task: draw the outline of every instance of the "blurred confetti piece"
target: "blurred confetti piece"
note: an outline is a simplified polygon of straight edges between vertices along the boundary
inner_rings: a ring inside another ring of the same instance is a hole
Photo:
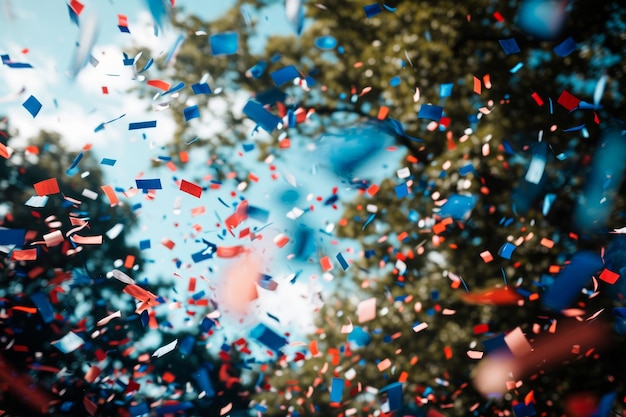
[[[258,297],[257,287],[257,283],[261,275],[259,271],[261,266],[260,261],[256,255],[248,254],[230,265],[226,270],[217,289],[218,300],[228,311],[237,315],[242,315],[247,312],[249,304]]]
[[[156,357],[159,358],[174,350],[176,347],[178,343],[178,339],[175,339],[175,340],[166,345],[163,346],[157,349],[152,355],[152,357]]]
[[[585,285],[591,281],[591,276],[601,269],[603,266],[602,260],[598,254],[588,251],[580,251],[574,255],[568,265],[560,271],[558,275],[554,278],[554,282],[546,292],[543,298],[543,305],[554,310],[560,311],[570,306]]]
[[[216,34],[210,36],[209,41],[212,55],[215,56],[230,55],[238,53],[238,32],[225,32]]]
[[[345,383],[344,379],[340,378],[332,378],[331,388],[330,401],[332,403],[337,403],[341,402],[343,396],[343,392]]]
[[[464,293],[460,296],[462,301],[469,304],[480,305],[497,305],[501,306],[510,305],[517,305],[519,301],[523,299],[522,296],[512,289],[508,287],[502,287],[500,288],[492,288],[480,291],[473,291],[468,293]]]
[[[96,326],[103,326],[107,324],[112,320],[115,318],[121,318],[121,311],[119,310],[99,320],[96,324]]]
[[[377,302],[376,298],[372,297],[372,298],[359,302],[357,309],[358,322],[363,323],[372,320],[376,318],[376,302]]]
[[[89,15],[79,26],[80,30],[79,37],[72,61],[70,67],[70,74],[72,78],[75,78],[78,74],[89,61],[91,55],[91,51],[96,41],[98,33],[98,22],[95,15]]]
[[[67,354],[79,348],[84,344],[84,340],[73,332],[69,332],[69,333],[62,337],[62,338],[52,342],[51,343],[53,346],[63,353]]]
[[[299,35],[301,34],[303,27],[305,14],[304,11],[303,0],[285,0],[285,15],[290,25],[296,34]]]

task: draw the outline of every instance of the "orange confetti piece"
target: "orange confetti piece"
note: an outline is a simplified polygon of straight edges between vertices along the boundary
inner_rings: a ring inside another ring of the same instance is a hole
[[[377,367],[380,372],[382,372],[390,367],[391,367],[391,361],[388,357],[377,364]]]
[[[125,259],[124,266],[125,268],[129,269],[133,268],[135,261],[136,257],[132,255],[127,255]]]
[[[240,245],[235,245],[237,246],[232,246],[228,247],[224,246],[221,246],[217,248],[216,255],[221,258],[232,258],[237,256],[243,252],[245,251],[244,247]]]
[[[21,261],[36,260],[37,258],[37,250],[38,249],[35,248],[31,249],[26,249],[24,250],[14,249],[11,254],[11,260],[17,261]]]
[[[549,249],[553,248],[555,243],[551,240],[546,238],[543,238],[540,242],[541,245]]]
[[[379,120],[383,120],[388,116],[389,112],[390,109],[386,106],[381,106],[378,113],[377,118]]]
[[[330,259],[329,256],[325,256],[321,258],[320,259],[320,264],[323,270],[323,271],[327,272],[333,269],[333,267]]]
[[[473,90],[475,94],[480,95],[482,91],[482,87],[480,79],[474,76],[473,79]]]
[[[484,262],[487,263],[492,262],[494,258],[493,258],[492,254],[488,251],[484,251],[480,253],[480,255]]]
[[[468,304],[481,305],[516,305],[522,298],[518,293],[508,287],[503,287],[501,288],[494,288],[481,291],[461,294],[461,299]]]
[[[175,247],[175,242],[167,238],[163,238],[161,242],[161,244],[171,250]]]
[[[448,360],[452,358],[453,354],[452,350],[450,346],[445,346],[444,349],[444,354],[446,359]]]
[[[149,80],[145,83],[148,85],[154,87],[163,91],[167,91],[170,90],[171,86],[170,84],[162,80],[158,80],[154,79],[156,80]]]
[[[371,196],[374,196],[380,189],[380,188],[377,184],[373,184],[367,189],[367,193]]]
[[[107,197],[109,201],[110,206],[113,207],[118,205],[119,204],[119,200],[114,190],[111,186],[107,185],[102,185],[101,188]]]
[[[44,180],[34,184],[35,190],[38,196],[43,196],[60,193],[60,189],[56,178],[49,178],[51,179]]]

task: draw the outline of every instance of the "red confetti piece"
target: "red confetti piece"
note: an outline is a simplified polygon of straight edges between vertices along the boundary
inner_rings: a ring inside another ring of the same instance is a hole
[[[493,14],[493,16],[498,22],[502,22],[504,21],[504,17],[502,15],[499,11],[495,11]]]
[[[33,185],[38,196],[43,196],[60,193],[59,185],[56,178],[52,178],[45,180],[41,181]]]
[[[77,0],[71,0],[69,5],[72,10],[77,14],[75,15],[80,15],[83,9],[84,9],[84,5]]]
[[[480,79],[475,76],[473,78],[473,90],[475,94],[480,95],[481,95],[482,91],[482,87]]]
[[[23,261],[36,260],[37,258],[37,249],[33,248],[34,249],[23,249],[25,250],[14,249],[11,254],[11,260],[18,261]]]
[[[127,16],[122,14],[118,14],[118,26],[127,27],[128,27],[128,20]]]
[[[101,89],[102,89],[102,93],[106,95],[109,94],[109,91],[107,86],[102,86]]]
[[[532,99],[533,98],[537,105],[542,106],[543,106],[544,102],[541,98],[537,92],[533,92],[531,95]]]
[[[557,101],[557,103],[564,107],[566,110],[571,111],[579,106],[581,100],[576,97],[570,93],[566,90],[563,90]]]
[[[325,256],[320,259],[320,264],[323,270],[323,271],[327,272],[333,269],[333,267],[329,256]]]
[[[371,196],[374,196],[380,189],[380,188],[377,184],[373,184],[367,189],[367,193]]]
[[[199,186],[193,183],[187,181],[183,179],[180,186],[180,190],[189,194],[195,197],[200,198],[202,193],[202,187]]]
[[[161,244],[171,250],[174,248],[175,244],[176,243],[167,238],[163,238],[161,242]]]
[[[609,284],[615,284],[620,277],[620,274],[605,268],[600,274],[599,277],[601,280]]]
[[[10,155],[9,149],[7,146],[0,142],[0,156],[6,159],[9,159]]]
[[[149,80],[145,83],[148,85],[154,87],[163,91],[167,91],[170,90],[171,86],[170,84],[162,80],[154,79],[156,80]]]
[[[240,254],[246,250],[243,246],[238,245],[236,246],[231,246],[229,247],[221,246],[217,248],[216,255],[221,258],[230,258],[238,256]]]

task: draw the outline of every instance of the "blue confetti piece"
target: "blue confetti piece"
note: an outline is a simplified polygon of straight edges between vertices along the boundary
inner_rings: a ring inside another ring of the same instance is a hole
[[[30,297],[42,318],[45,323],[51,323],[54,319],[54,313],[53,308],[46,295],[42,292],[38,292],[31,295]]]
[[[336,258],[343,270],[345,271],[349,266],[348,262],[347,262],[341,253],[337,253]]]
[[[195,106],[191,106],[184,109],[184,116],[186,121],[192,120],[200,117],[200,114],[199,109],[197,105],[193,105]]]
[[[152,248],[151,247],[151,241],[148,239],[144,240],[142,240],[139,242],[139,246],[140,250],[144,250]]]
[[[445,98],[451,96],[453,88],[454,83],[446,83],[440,85],[440,89],[439,94],[440,98]]]
[[[26,231],[25,229],[0,229],[0,245],[14,245],[20,247],[24,244],[25,237]]]
[[[459,168],[459,173],[461,176],[465,176],[471,173],[477,173],[472,163],[469,164],[462,166],[464,167]]]
[[[70,4],[67,4],[69,17],[71,22],[75,24],[77,26],[79,26],[79,17],[78,15],[71,6]]]
[[[361,327],[355,326],[352,332],[348,335],[347,340],[352,343],[359,347],[367,346],[371,342],[371,338],[370,334]]]
[[[502,245],[498,251],[498,255],[505,259],[506,259],[510,260],[512,255],[512,254],[517,247],[517,246],[514,245],[508,242],[507,242]]]
[[[473,196],[467,196],[456,194],[452,194],[447,200],[440,210],[439,215],[443,217],[451,217],[455,220],[467,220],[477,201],[477,198]]]
[[[143,327],[145,327],[149,322],[149,318],[150,320],[149,314],[147,310],[143,310],[140,315],[140,319]]]
[[[132,417],[138,417],[143,415],[150,414],[150,409],[147,403],[143,402],[140,403],[135,405],[131,405],[128,409],[129,412]]]
[[[389,82],[389,83],[391,87],[395,87],[399,86],[401,82],[401,78],[398,76],[394,76]]]
[[[256,340],[278,354],[280,353],[280,349],[287,344],[287,340],[262,323],[261,322],[250,331],[250,337]]]
[[[395,191],[397,198],[402,198],[408,196],[409,192],[408,187],[406,183],[403,183],[396,186],[395,187]]]
[[[154,408],[155,414],[160,416],[163,415],[174,415],[176,414],[181,415],[185,415],[178,412],[190,409],[194,407],[193,403],[189,401],[183,401],[185,402],[180,402],[172,404],[165,405]]]
[[[273,132],[277,128],[281,122],[281,119],[268,111],[263,107],[263,105],[255,101],[250,100],[244,107],[243,113],[251,119],[258,125],[269,133]]]
[[[597,410],[591,417],[609,417],[613,408],[613,405],[615,401],[617,396],[617,392],[611,392],[602,396]]]
[[[179,83],[172,87],[167,91],[162,94],[162,96],[163,96],[174,93],[184,88],[185,87],[185,83],[183,82],[179,82]]]
[[[264,61],[260,61],[249,69],[248,72],[252,78],[259,79],[265,71],[267,67],[267,63]]]
[[[334,49],[337,45],[337,41],[333,36],[327,35],[328,36],[324,36],[316,38],[314,42],[316,47],[323,50],[330,50]]]
[[[262,223],[266,223],[268,221],[270,212],[268,210],[264,209],[254,206],[248,206],[247,213],[249,218],[251,218],[258,221]]]
[[[420,108],[418,115],[418,118],[425,119],[433,120],[439,122],[443,114],[443,108],[435,105],[423,104]]]
[[[482,341],[483,346],[487,354],[489,354],[493,352],[497,352],[499,356],[513,357],[513,355],[505,341],[504,337],[505,337],[504,333],[501,333],[491,338]]]
[[[554,310],[560,311],[568,307],[576,298],[580,292],[590,281],[593,274],[600,270],[603,266],[602,260],[598,254],[588,251],[580,251],[575,254],[568,265],[555,277],[554,282],[547,291],[542,299],[545,306]]]
[[[120,32],[125,33],[131,34],[130,33],[130,31],[128,27],[126,26],[124,26],[118,25],[118,27],[120,31]]]
[[[200,330],[202,333],[206,333],[208,332],[214,327],[215,323],[214,321],[206,317],[205,317],[201,323],[200,326]]]
[[[160,179],[156,178],[157,179],[137,179],[135,180],[137,188],[144,190],[153,190],[162,189],[162,187]]]
[[[513,410],[515,417],[530,417],[536,415],[536,411],[532,403],[526,404],[525,405],[524,401],[513,406]]]
[[[561,57],[565,57],[569,55],[576,50],[577,45],[576,44],[576,43],[571,36],[553,48],[554,52],[559,56]]]
[[[381,7],[378,3],[374,3],[374,4],[364,6],[364,10],[367,18],[371,18],[381,13],[382,12],[382,8]]]
[[[165,64],[168,64],[176,54],[182,44],[184,40],[184,35],[180,34],[176,40],[174,44],[168,53],[168,54],[165,59]]]
[[[196,95],[201,94],[212,94],[212,91],[208,83],[196,83],[191,86],[192,90]]]
[[[332,380],[330,398],[330,403],[338,403],[342,400],[345,383],[344,379],[340,378],[333,378]]]
[[[180,344],[179,343],[178,349],[181,355],[183,355],[187,356],[191,354],[194,345],[195,339],[193,336],[189,335],[184,338]]]
[[[519,62],[513,67],[508,71],[512,74],[513,74],[517,72],[522,68],[523,68],[524,64],[521,62]]]
[[[29,95],[31,96],[22,104],[23,106],[31,115],[34,119],[37,116],[40,111],[42,107],[42,105],[33,95]]]
[[[116,160],[115,159],[103,158],[100,163],[101,165],[114,166],[116,162]]]
[[[154,128],[158,125],[156,120],[152,120],[152,121],[139,122],[129,123],[128,131],[129,130],[134,130],[150,128]]]
[[[545,217],[549,214],[551,207],[556,198],[556,194],[549,193],[544,196],[544,199],[542,207],[542,213]]]
[[[279,87],[291,81],[296,78],[300,77],[301,75],[294,65],[290,65],[277,70],[270,73],[270,76],[276,85]]]
[[[521,51],[515,39],[514,38],[511,38],[507,39],[503,39],[498,41],[500,45],[504,51],[506,55],[517,54],[515,53],[520,53]]]
[[[238,53],[238,32],[225,32],[210,36],[209,40],[212,54],[214,56],[229,55]]]
[[[372,213],[368,218],[364,224],[363,225],[361,230],[364,230],[374,219],[376,215],[375,213]]]
[[[386,393],[390,412],[391,411],[398,410],[402,408],[402,383],[398,382],[393,383],[388,385],[380,389],[380,393]]]

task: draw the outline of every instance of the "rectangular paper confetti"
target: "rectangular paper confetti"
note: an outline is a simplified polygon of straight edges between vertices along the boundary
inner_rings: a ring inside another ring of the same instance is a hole
[[[299,72],[294,65],[290,65],[277,70],[270,73],[270,76],[274,82],[276,86],[280,87],[281,86],[301,76]]]
[[[181,180],[180,190],[191,195],[195,197],[200,198],[202,194],[202,187],[199,186],[193,183],[187,181],[183,179],[184,180]]]
[[[134,130],[150,128],[154,128],[158,125],[156,120],[151,120],[153,121],[136,122],[130,123],[129,124],[128,130]]]
[[[56,178],[52,178],[45,180],[41,181],[33,185],[38,196],[44,196],[49,195],[56,194],[60,193],[60,189]]]
[[[37,116],[40,111],[42,107],[42,105],[35,97],[31,95],[22,105],[31,115],[34,119]]]

